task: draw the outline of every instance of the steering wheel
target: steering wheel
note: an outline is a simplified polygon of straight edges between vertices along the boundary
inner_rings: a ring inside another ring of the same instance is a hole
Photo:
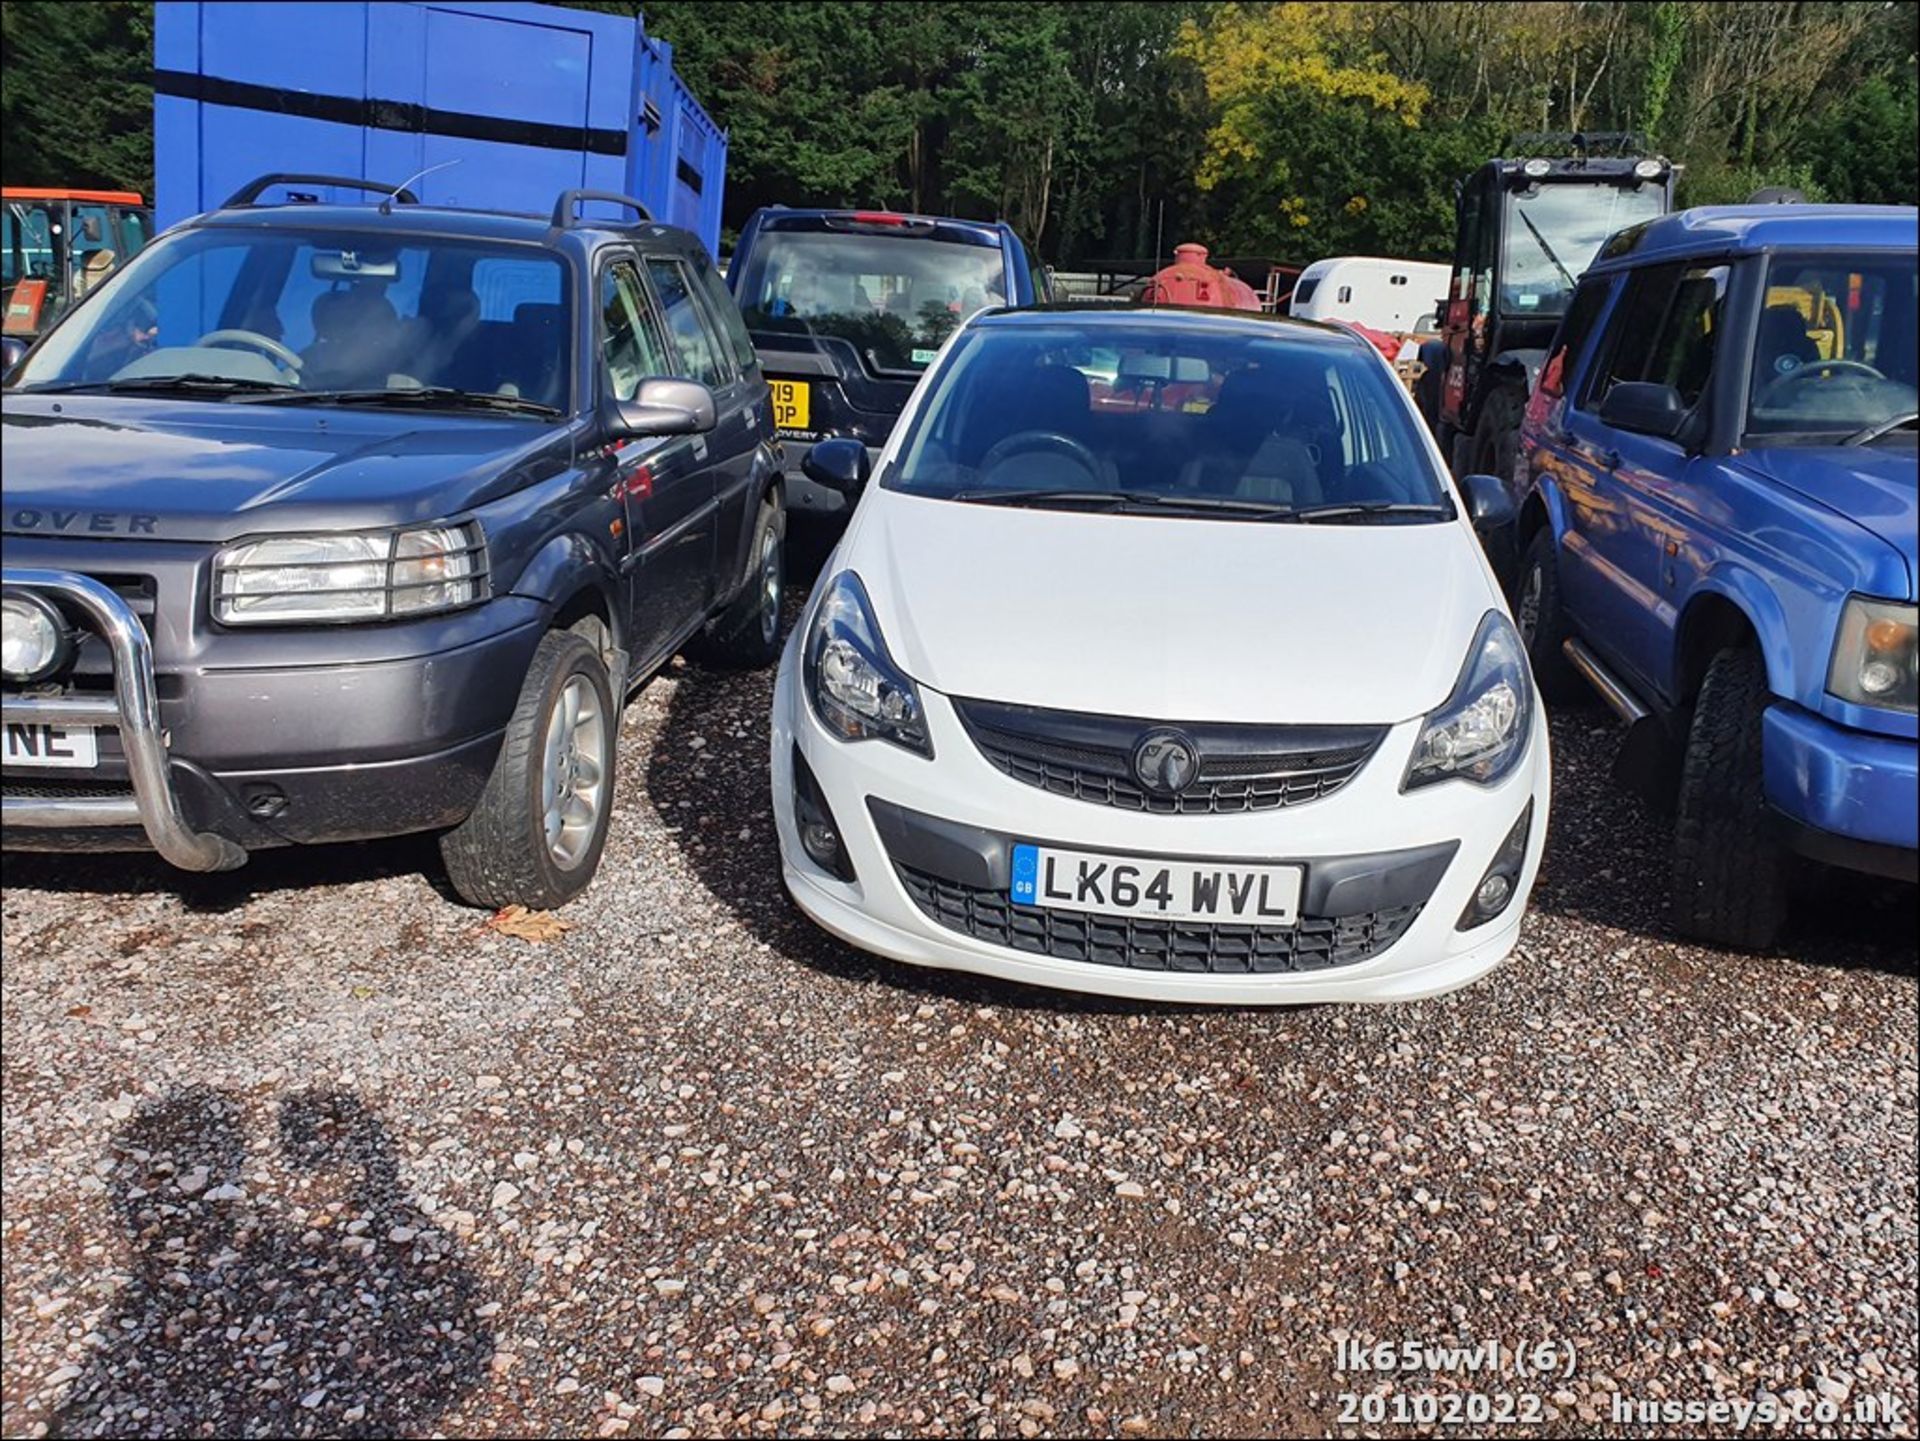
[[[259,352],[284,370],[296,375],[303,365],[301,357],[285,344],[269,336],[248,329],[228,328],[211,331],[201,336],[194,344],[198,347],[220,347],[249,348]]]
[[[1803,382],[1812,375],[1861,374],[1872,380],[1886,381],[1886,376],[1874,367],[1864,362],[1843,358],[1809,362],[1770,381],[1755,400],[1754,405],[1763,407],[1780,391]]]
[[[1053,453],[1071,460],[1086,471],[1090,481],[1098,482],[1104,479],[1104,469],[1095,454],[1082,441],[1058,431],[1030,430],[1012,434],[995,443],[983,456],[977,469],[984,477],[1000,464],[1016,455],[1030,453]]]

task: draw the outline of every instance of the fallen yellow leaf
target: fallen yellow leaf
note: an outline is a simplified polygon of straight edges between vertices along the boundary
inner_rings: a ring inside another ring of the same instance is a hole
[[[505,935],[536,943],[559,939],[573,926],[573,922],[561,918],[549,911],[537,911],[515,904],[502,908],[487,922],[487,926]]]

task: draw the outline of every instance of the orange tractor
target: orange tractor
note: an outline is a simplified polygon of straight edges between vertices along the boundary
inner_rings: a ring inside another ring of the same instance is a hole
[[[151,212],[138,193],[59,188],[3,187],[0,191],[0,290],[4,295],[4,336],[25,340],[37,335],[146,243],[152,232]]]

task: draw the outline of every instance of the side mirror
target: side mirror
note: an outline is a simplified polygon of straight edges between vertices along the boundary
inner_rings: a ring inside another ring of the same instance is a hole
[[[712,393],[705,385],[691,380],[652,378],[641,381],[632,400],[606,402],[607,427],[616,437],[647,437],[691,434],[709,432],[716,426],[716,408]]]
[[[1688,412],[1677,390],[1670,386],[1649,382],[1619,382],[1609,389],[1602,402],[1600,416],[1602,423],[1615,428],[1670,439],[1677,437],[1687,421]]]
[[[1469,474],[1460,483],[1470,521],[1496,574],[1504,583],[1515,569],[1516,553],[1514,534],[1517,511],[1507,487],[1500,478],[1487,474]]]
[[[1517,512],[1505,484],[1500,478],[1487,474],[1470,474],[1460,482],[1471,522],[1476,532],[1484,535],[1510,527],[1517,519]]]
[[[8,336],[0,339],[0,377],[8,376],[24,357],[29,347],[25,340],[16,336]]]
[[[813,445],[801,464],[803,473],[818,484],[848,496],[855,496],[865,487],[870,475],[871,463],[866,446],[859,440],[842,437],[821,441]]]

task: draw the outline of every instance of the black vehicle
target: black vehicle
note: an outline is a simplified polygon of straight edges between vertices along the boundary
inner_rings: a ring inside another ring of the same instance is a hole
[[[729,264],[728,279],[773,387],[777,428],[788,454],[787,504],[794,513],[836,514],[848,509],[849,497],[806,476],[802,467],[813,442],[836,437],[859,439],[876,459],[915,384],[948,336],[970,315],[989,306],[1028,305],[1050,298],[1047,278],[1009,225],[874,211],[797,209],[774,206],[751,215]]]
[[[548,218],[426,207],[388,186],[329,180],[389,194],[379,206],[257,203],[273,176],[159,238],[46,335],[9,374],[0,419],[4,459],[4,845],[10,849],[152,849],[194,871],[237,867],[252,848],[436,831],[454,889],[474,904],[559,905],[592,879],[608,829],[620,703],[689,641],[723,663],[760,667],[777,656],[784,524],[769,392],[737,311],[700,243],[621,196],[567,191]],[[621,206],[624,219],[579,218],[582,204]]]
[[[1453,276],[1443,309],[1441,336],[1421,344],[1422,375],[1415,394],[1456,476],[1486,472],[1513,479],[1518,431],[1529,391],[1578,279],[1611,233],[1665,213],[1671,206],[1675,169],[1632,134],[1516,135],[1517,158],[1490,160],[1459,186]]]

